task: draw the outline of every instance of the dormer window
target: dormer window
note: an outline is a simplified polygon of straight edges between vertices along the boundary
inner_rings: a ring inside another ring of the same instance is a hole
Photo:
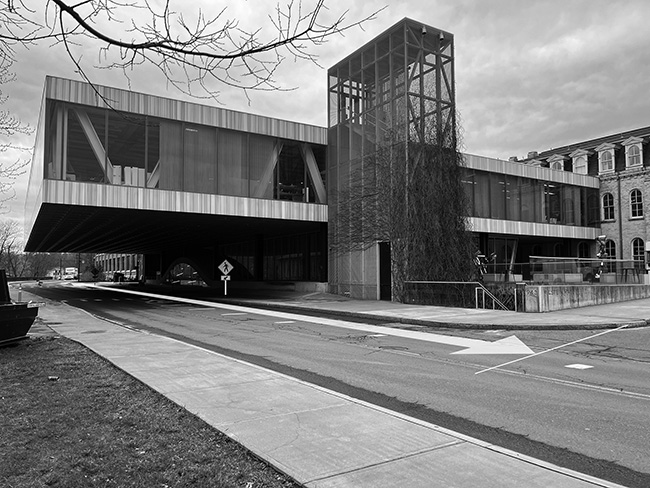
[[[604,143],[597,147],[596,150],[598,152],[599,170],[599,174],[613,173],[614,169],[614,152],[616,145],[609,143]]]
[[[579,156],[574,162],[574,173],[581,174],[587,174],[587,160],[585,156]]]
[[[638,137],[630,137],[622,143],[625,148],[625,154],[626,168],[631,168],[638,167],[642,166],[643,162],[643,139]]]
[[[640,154],[640,150],[638,146],[630,146],[627,151],[627,166],[636,166],[641,164]]]
[[[580,174],[588,174],[588,156],[592,152],[583,149],[579,149],[568,155],[572,158],[573,173]]]
[[[600,160],[601,172],[605,172],[614,170],[613,169],[613,157],[611,152],[609,151],[604,151],[600,156]]]
[[[564,171],[565,167],[564,163],[569,157],[558,154],[556,154],[547,159],[548,163],[550,169],[561,171]]]

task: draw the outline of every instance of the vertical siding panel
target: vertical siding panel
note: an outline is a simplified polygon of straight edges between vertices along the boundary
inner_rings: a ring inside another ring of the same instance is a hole
[[[325,128],[246,113],[216,107],[138,93],[120,89],[94,85],[97,89],[109,102],[113,108],[139,114],[186,122],[286,138],[317,144],[327,144],[327,132]],[[47,76],[46,81],[46,98],[99,107],[106,107],[106,104],[87,83]]]

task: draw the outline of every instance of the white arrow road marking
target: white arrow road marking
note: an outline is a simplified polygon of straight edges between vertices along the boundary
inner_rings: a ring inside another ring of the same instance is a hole
[[[482,341],[475,341],[478,343],[466,349],[452,353],[453,354],[461,354],[465,355],[476,354],[518,354],[525,355],[533,353],[533,351],[514,335],[492,342]]]
[[[97,288],[117,292],[176,301],[195,305],[232,310],[234,312],[221,315],[234,315],[250,313],[280,318],[288,320],[306,322],[375,334],[387,335],[422,341],[431,342],[459,347],[464,349],[451,354],[484,354],[507,355],[530,355],[534,353],[514,335],[494,342],[411,330],[399,329],[348,322],[340,320],[313,317],[292,313],[273,311],[227,304],[210,302],[193,299],[159,295],[149,293],[95,285],[90,288]]]

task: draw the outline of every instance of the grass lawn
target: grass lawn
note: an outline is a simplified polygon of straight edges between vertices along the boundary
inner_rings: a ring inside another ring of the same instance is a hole
[[[0,487],[148,487],[238,487],[247,488],[270,487],[300,487],[296,482],[280,473],[229,438],[79,344],[62,337],[47,336],[30,338],[10,346],[0,347]]]

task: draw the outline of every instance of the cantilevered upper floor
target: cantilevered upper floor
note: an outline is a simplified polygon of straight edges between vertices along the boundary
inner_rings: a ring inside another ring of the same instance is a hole
[[[600,232],[599,197],[599,179],[593,176],[556,171],[548,168],[528,165],[516,162],[465,154],[465,166],[461,181],[467,197],[470,224],[473,231],[509,235],[593,240]]]
[[[208,106],[47,76],[42,103],[25,212],[28,251],[146,252],[173,243],[191,242],[196,246],[242,240],[254,235],[310,233],[327,222],[326,163],[327,132],[324,128]]]

